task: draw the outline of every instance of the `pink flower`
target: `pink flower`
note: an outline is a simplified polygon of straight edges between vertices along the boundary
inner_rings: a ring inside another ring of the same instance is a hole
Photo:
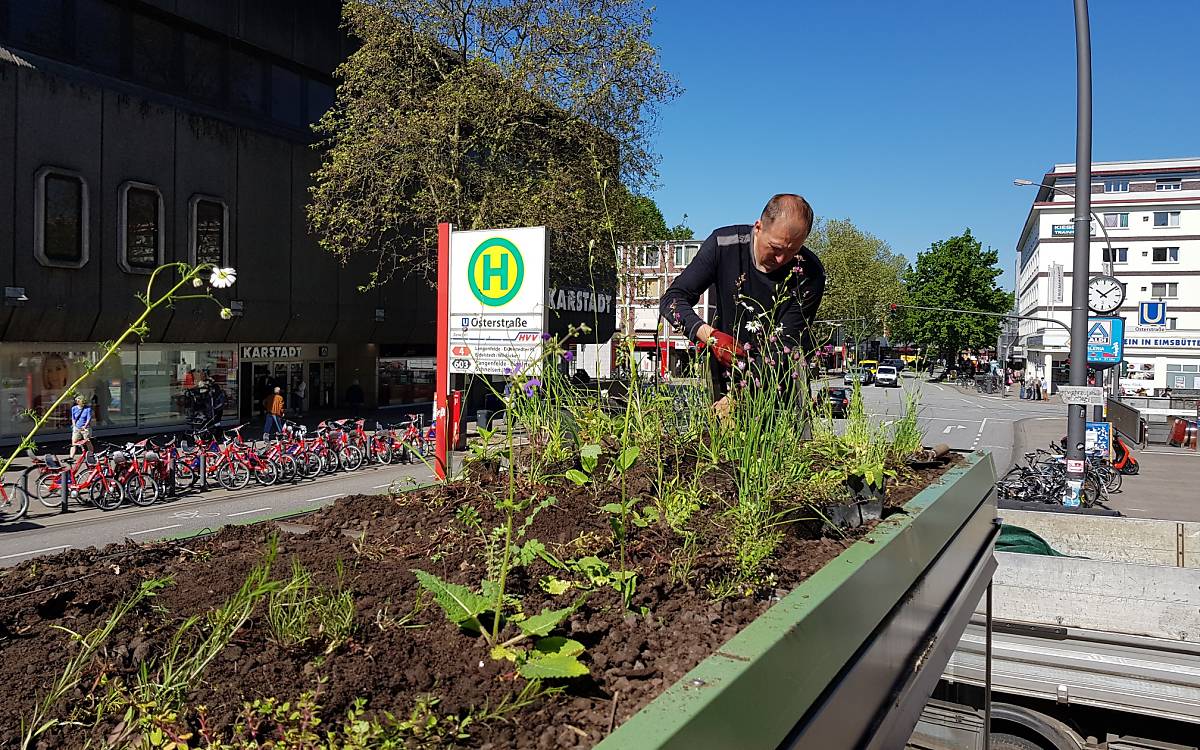
[[[785,345],[783,348],[783,353],[786,354],[790,354],[791,350],[790,347]]]
[[[751,344],[747,342],[743,346],[744,350],[748,353],[751,349]]]

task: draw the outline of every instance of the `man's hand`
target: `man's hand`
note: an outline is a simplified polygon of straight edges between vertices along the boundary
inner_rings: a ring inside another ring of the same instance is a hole
[[[726,368],[732,367],[735,360],[744,354],[742,348],[734,338],[726,333],[715,329],[710,326],[704,326],[709,330],[705,331],[701,330],[700,333],[705,334],[700,340],[710,348],[714,357]]]

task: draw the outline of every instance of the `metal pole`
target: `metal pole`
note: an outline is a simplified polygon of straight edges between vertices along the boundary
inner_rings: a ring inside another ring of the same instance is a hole
[[[990,580],[986,590],[985,621],[985,673],[984,696],[984,727],[983,750],[990,750],[991,746],[992,672],[992,657],[993,613],[992,603],[993,585]]]
[[[1090,31],[1087,0],[1074,0],[1077,62],[1077,132],[1074,227],[1074,251],[1072,284],[1070,361],[1069,378],[1072,386],[1086,386],[1087,362],[1088,287],[1090,262],[1090,232],[1085,231],[1091,220],[1090,198],[1091,188],[1092,124]],[[1063,505],[1079,506],[1085,465],[1084,461],[1086,405],[1068,405],[1067,487]]]

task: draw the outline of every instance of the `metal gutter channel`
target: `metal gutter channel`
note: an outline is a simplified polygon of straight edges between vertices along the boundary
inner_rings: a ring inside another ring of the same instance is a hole
[[[797,747],[826,749],[865,747],[877,733],[899,736],[916,702],[924,705],[927,674],[938,676],[978,600],[974,592],[989,579],[995,503],[991,495],[994,472],[990,454],[978,453],[967,456],[968,466],[954,469],[905,505],[906,514],[894,515],[829,563],[601,742],[598,750],[666,748],[704,749]],[[889,721],[888,713],[897,709],[905,714]]]

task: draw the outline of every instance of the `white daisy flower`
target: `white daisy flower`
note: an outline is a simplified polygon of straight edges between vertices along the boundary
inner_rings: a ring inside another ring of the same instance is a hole
[[[762,324],[756,321],[750,321],[745,324],[746,330],[751,332],[756,333],[762,330]]]
[[[202,287],[204,283],[202,279],[198,277],[194,277],[192,283],[193,283],[193,287],[198,288]]]
[[[227,288],[233,285],[236,280],[236,272],[234,268],[230,267],[226,268],[214,268],[211,275],[209,282],[214,288]]]
[[[229,320],[233,317],[232,314],[232,310],[229,308],[222,308],[219,313],[221,318],[225,320]]]

